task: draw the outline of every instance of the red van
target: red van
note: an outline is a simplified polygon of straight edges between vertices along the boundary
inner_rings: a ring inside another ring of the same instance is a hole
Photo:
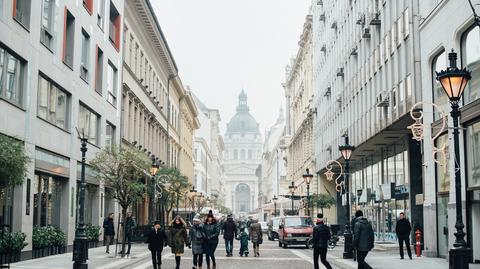
[[[308,216],[286,216],[281,218],[278,230],[278,239],[279,247],[287,248],[290,245],[305,245],[308,249],[309,245],[309,241],[312,237],[313,233],[313,226],[312,219]]]

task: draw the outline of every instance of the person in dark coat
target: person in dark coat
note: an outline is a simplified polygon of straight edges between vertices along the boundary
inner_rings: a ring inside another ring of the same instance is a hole
[[[249,231],[250,239],[253,244],[254,257],[260,256],[259,250],[259,246],[263,243],[263,234],[262,230],[261,225],[258,221],[258,219],[252,219],[249,229]]]
[[[240,256],[244,256],[244,254],[247,258],[249,253],[248,248],[249,235],[245,232],[245,228],[241,226],[239,235],[238,240],[240,240],[240,250],[239,252]]]
[[[210,210],[208,214],[205,222],[203,226],[204,228],[205,236],[204,245],[203,245],[206,256],[207,269],[211,269],[210,264],[210,259],[212,262],[212,269],[216,269],[216,265],[215,252],[219,241],[218,239],[220,232],[220,228],[211,210]]]
[[[114,224],[113,219],[114,214],[113,213],[109,213],[107,218],[105,218],[103,224],[105,240],[106,248],[106,253],[109,253],[109,248],[113,241],[115,234]]]
[[[135,228],[137,227],[135,219],[130,211],[129,213],[128,211],[127,216],[125,223],[125,238],[128,245],[127,252],[126,254],[128,255],[130,254],[131,246],[131,242],[133,238]]]
[[[355,221],[354,228],[353,247],[357,250],[357,255],[358,269],[364,269],[362,268],[370,269],[373,268],[364,261],[368,253],[374,246],[374,234],[372,226],[370,222],[363,216],[363,212],[359,209],[355,214],[356,219]]]
[[[324,224],[323,219],[323,214],[318,214],[317,224],[314,228],[313,232],[313,236],[314,258],[314,268],[319,269],[319,265],[318,261],[319,255],[323,265],[328,269],[333,269],[329,263],[326,259],[328,247],[328,241],[330,240],[331,236],[330,230],[328,226]]]
[[[176,216],[174,220],[170,224],[170,228],[167,235],[168,240],[168,244],[171,248],[171,252],[175,255],[176,269],[180,269],[181,256],[184,252],[184,245],[189,246],[186,227],[187,227],[186,223],[180,216]]]
[[[409,258],[412,259],[412,255],[411,251],[410,242],[411,224],[410,223],[405,217],[404,213],[402,211],[400,214],[399,220],[397,221],[396,228],[396,234],[398,238],[399,244],[400,255],[401,259],[404,259],[403,242],[405,242],[406,247]]]
[[[237,228],[232,216],[233,215],[229,215],[226,220],[223,224],[222,231],[223,229],[223,235],[225,242],[227,257],[229,257],[233,256],[232,251],[233,253],[233,241],[237,236]]]
[[[163,250],[163,248],[166,244],[167,240],[167,237],[164,229],[161,228],[160,221],[155,221],[154,225],[154,229],[147,235],[147,239],[146,243],[148,243],[148,248],[151,252],[153,268],[156,269],[160,269],[162,263],[161,259],[161,255]]]
[[[192,269],[200,269],[202,268],[203,258],[203,241],[205,237],[205,235],[201,221],[197,216],[193,220],[193,224],[191,228],[190,227],[189,235],[190,243],[192,248],[193,260],[193,265]]]

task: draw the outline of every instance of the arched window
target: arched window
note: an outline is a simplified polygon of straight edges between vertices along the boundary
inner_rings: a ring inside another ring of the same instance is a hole
[[[240,154],[240,158],[241,160],[245,160],[245,150],[243,149],[241,149]]]
[[[441,107],[446,114],[450,111],[449,107],[448,98],[441,85],[436,79],[436,73],[446,69],[446,55],[445,51],[443,51],[436,56],[432,62],[432,78],[433,102]],[[439,115],[438,111],[435,111],[434,116],[434,120],[440,119],[440,115]]]
[[[236,148],[234,151],[234,159],[237,160],[238,158],[238,151]]]
[[[462,40],[462,65],[471,71],[472,78],[467,85],[463,95],[464,97],[464,105],[472,102],[480,97],[480,32],[479,27],[474,27],[464,34]]]

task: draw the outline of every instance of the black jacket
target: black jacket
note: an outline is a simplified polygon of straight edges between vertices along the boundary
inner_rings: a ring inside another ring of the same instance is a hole
[[[235,223],[232,218],[231,220],[230,217],[223,225],[223,235],[224,239],[229,240],[233,240],[237,235],[237,228]]]
[[[153,229],[147,236],[147,239],[146,243],[148,243],[148,249],[151,250],[162,250],[166,243],[167,242],[165,230],[161,229],[157,230]]]
[[[113,219],[109,218],[105,218],[103,223],[104,233],[105,236],[114,236],[115,234]]]
[[[371,223],[363,216],[356,219],[354,227],[354,233],[353,244],[354,248],[358,250],[359,251],[370,251],[374,246],[374,234],[373,229]]]
[[[132,217],[127,217],[126,222],[125,229],[126,235],[130,236],[134,234],[133,233],[136,227],[136,222],[134,218]]]
[[[313,232],[313,246],[316,248],[324,248],[328,247],[328,240],[330,240],[331,236],[330,230],[328,226],[322,223],[319,223],[314,227]]]
[[[205,223],[203,226],[204,231],[206,239],[205,243],[214,244],[218,244],[218,239],[220,232],[220,228],[218,223],[216,222],[214,222],[210,224]]]
[[[396,233],[398,238],[406,238],[410,235],[411,231],[411,226],[409,221],[405,218],[398,220],[396,226]]]

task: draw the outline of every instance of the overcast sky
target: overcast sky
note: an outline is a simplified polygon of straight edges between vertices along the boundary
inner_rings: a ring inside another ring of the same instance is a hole
[[[222,134],[225,130],[225,125],[234,114],[241,88],[245,89],[252,114],[258,121],[262,132],[273,124],[277,117],[280,106],[284,106],[284,93],[281,84],[285,79],[285,67],[291,57],[295,56],[298,49],[298,42],[311,0],[150,0],[155,9],[162,28],[179,69],[183,83],[190,86],[192,90],[208,107],[219,109],[222,117]]]

